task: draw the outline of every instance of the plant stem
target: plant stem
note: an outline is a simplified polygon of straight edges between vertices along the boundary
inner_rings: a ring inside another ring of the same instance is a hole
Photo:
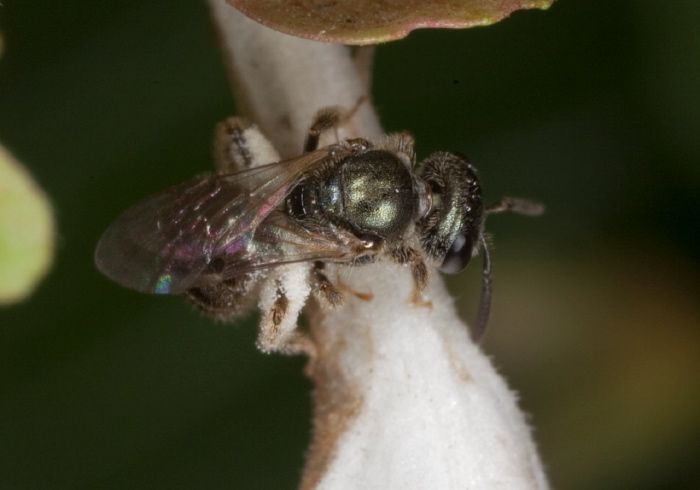
[[[479,348],[470,339],[467,326],[458,318],[452,300],[439,275],[433,271],[425,297],[433,306],[418,306],[411,304],[412,280],[407,267],[380,263],[368,266],[336,268],[348,290],[374,295],[370,301],[349,295],[345,305],[332,311],[313,304],[308,307],[310,334],[317,350],[309,373],[315,381],[313,437],[301,485],[301,489],[390,488],[415,489],[544,489],[548,488],[539,457],[515,397]],[[263,130],[284,158],[298,155],[315,111],[324,106],[352,107],[368,91],[347,47],[313,42],[278,33],[248,19],[221,0],[209,0],[234,83],[238,106]],[[363,102],[348,124],[341,126],[338,136],[376,138],[382,132],[371,105]]]

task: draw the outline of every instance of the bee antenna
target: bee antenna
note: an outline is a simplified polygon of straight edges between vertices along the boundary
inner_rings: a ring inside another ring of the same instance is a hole
[[[541,203],[527,199],[506,197],[488,207],[487,205],[486,212],[488,214],[509,211],[528,216],[540,216],[544,211],[544,207]]]
[[[490,315],[492,291],[491,276],[491,264],[489,244],[484,233],[479,235],[479,240],[483,249],[483,258],[482,287],[478,310],[474,326],[473,327],[471,337],[474,342],[479,342],[483,336],[487,327]]]

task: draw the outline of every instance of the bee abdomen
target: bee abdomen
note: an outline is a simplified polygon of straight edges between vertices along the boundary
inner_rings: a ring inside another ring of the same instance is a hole
[[[198,287],[187,290],[184,295],[194,308],[206,315],[216,320],[223,321],[231,320],[244,314],[254,305],[257,296],[255,293],[257,282],[253,274],[242,274],[217,284]]]

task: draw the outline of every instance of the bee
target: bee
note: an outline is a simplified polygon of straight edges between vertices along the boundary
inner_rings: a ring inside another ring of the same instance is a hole
[[[413,138],[407,133],[390,134],[373,141],[361,138],[347,139],[319,148],[320,137],[343,122],[343,112],[336,107],[319,110],[310,128],[300,156],[281,161],[258,128],[234,117],[217,126],[217,173],[194,178],[142,200],[118,217],[103,234],[94,253],[97,267],[104,275],[125,287],[145,293],[183,295],[200,311],[218,320],[229,320],[249,310],[263,289],[273,290],[265,304],[260,304],[270,334],[286,322],[284,339],[258,340],[264,350],[283,349],[294,344],[296,317],[310,291],[324,304],[334,307],[343,303],[346,289],[328,278],[324,265],[331,263],[359,266],[381,260],[409,266],[413,281],[412,301],[419,305],[429,277],[429,266],[448,274],[460,273],[481,248],[483,255],[483,283],[479,311],[472,336],[478,340],[487,326],[491,299],[491,270],[489,248],[483,229],[486,214],[508,210],[528,215],[541,214],[543,206],[527,200],[507,198],[485,207],[477,171],[461,154],[442,152],[433,153],[417,166]],[[309,280],[291,282],[278,271],[295,269]],[[290,297],[301,291],[293,306]]]

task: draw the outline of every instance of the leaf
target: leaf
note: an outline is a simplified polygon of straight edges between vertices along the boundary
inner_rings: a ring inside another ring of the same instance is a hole
[[[226,0],[233,6],[252,19],[268,27],[284,33],[317,41],[359,45],[380,43],[405,37],[411,31],[418,28],[462,28],[492,24],[504,18],[515,10],[531,8],[547,9],[555,0],[344,0]]]
[[[54,244],[54,226],[50,204],[46,196],[23,166],[0,145],[0,304],[7,304],[21,301],[29,295],[47,271],[52,260]]]

